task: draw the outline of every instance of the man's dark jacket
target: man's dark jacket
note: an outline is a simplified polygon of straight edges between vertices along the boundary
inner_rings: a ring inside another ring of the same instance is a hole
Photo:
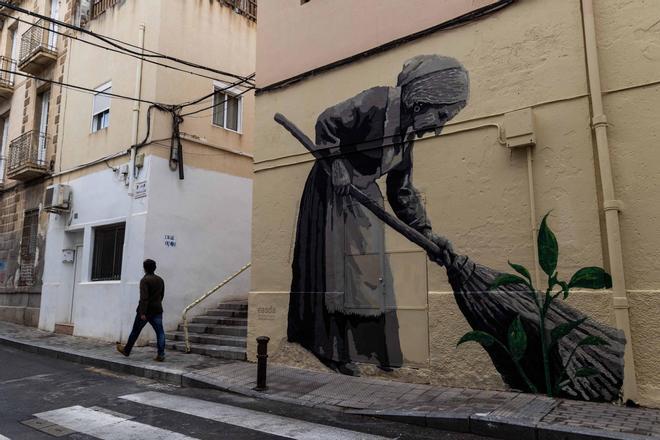
[[[147,274],[140,280],[140,299],[137,311],[139,315],[157,315],[163,313],[162,302],[164,295],[164,282],[162,278],[154,274]]]

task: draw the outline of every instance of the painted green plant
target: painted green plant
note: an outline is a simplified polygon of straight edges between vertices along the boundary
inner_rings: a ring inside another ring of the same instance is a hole
[[[557,395],[569,382],[568,369],[579,347],[605,345],[609,344],[605,340],[597,336],[587,336],[579,341],[566,360],[562,363],[560,371],[552,378],[550,357],[552,352],[556,348],[560,341],[585,322],[587,318],[565,322],[555,326],[550,332],[546,332],[548,313],[557,299],[568,299],[571,288],[592,289],[612,288],[611,276],[601,267],[587,267],[580,269],[567,281],[561,280],[556,269],[558,260],[559,251],[557,239],[547,223],[548,214],[546,214],[541,223],[537,238],[539,265],[547,276],[548,285],[544,294],[534,286],[529,270],[524,266],[508,262],[517,274],[501,274],[492,282],[491,289],[514,284],[520,284],[528,287],[527,293],[532,297],[538,314],[538,334],[540,339],[545,390],[548,396]],[[530,379],[521,362],[528,348],[528,337],[519,314],[510,324],[507,333],[507,340],[503,341],[489,333],[482,331],[472,331],[465,334],[459,341],[457,346],[469,341],[477,342],[486,347],[497,345],[506,352],[511,359],[517,371],[531,392],[537,393],[538,389]],[[596,370],[590,367],[575,368],[574,377],[589,377],[599,374]]]

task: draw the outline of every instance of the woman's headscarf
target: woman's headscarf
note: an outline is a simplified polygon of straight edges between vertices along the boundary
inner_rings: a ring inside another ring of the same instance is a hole
[[[402,71],[398,77],[397,84],[402,90],[402,102],[408,107],[413,107],[416,103],[437,104],[452,104],[467,100],[469,96],[469,78],[468,73],[462,65],[454,58],[435,55],[419,55],[405,62]]]

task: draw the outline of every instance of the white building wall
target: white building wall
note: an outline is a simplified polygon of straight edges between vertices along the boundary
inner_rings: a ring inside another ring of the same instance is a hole
[[[38,327],[52,332],[56,323],[67,322],[73,309],[74,335],[98,338],[110,341],[119,340],[125,341],[132,325],[139,296],[139,281],[143,274],[142,262],[145,257],[158,261],[157,273],[164,278],[166,285],[164,308],[166,329],[174,329],[178,324],[184,307],[250,260],[251,202],[252,180],[185,166],[185,180],[180,181],[177,173],[170,171],[167,160],[148,155],[138,181],[147,181],[147,196],[135,199],[128,196],[128,189],[119,173],[104,169],[68,182],[73,192],[72,216],[51,214],[48,230],[40,322]],[[121,281],[90,282],[94,227],[124,221],[126,225]],[[246,298],[249,287],[249,274],[245,273],[209,300],[209,306],[223,299]],[[72,308],[72,290],[75,264],[62,262],[62,250],[73,248],[82,243],[80,279],[76,286]],[[175,236],[176,246],[165,246],[165,235]],[[139,343],[153,338],[152,330],[146,329]],[[204,312],[204,304],[194,314]]]
[[[158,266],[157,273],[166,281],[164,325],[168,329],[174,329],[180,321],[182,309],[250,261],[252,188],[252,180],[217,172],[185,167],[185,180],[179,180],[177,172],[170,171],[167,160],[153,157],[152,161],[151,176],[148,187],[149,207],[144,258],[151,258],[157,261]],[[248,270],[191,312],[191,315],[200,314],[206,308],[228,299],[246,299],[250,288]],[[165,235],[174,236],[176,243],[175,247],[165,245]]]
[[[131,292],[126,287],[137,285],[142,274],[140,257],[143,253],[143,235],[148,199],[138,199],[131,204],[124,176],[107,168],[65,183],[71,186],[73,195],[72,209],[70,214],[61,215],[51,214],[47,238],[44,279],[39,327],[52,332],[56,323],[69,322],[71,310],[74,334],[112,340],[126,334],[127,321],[132,321]],[[126,222],[126,232],[123,252],[122,279],[117,281],[90,281],[93,243],[93,227]],[[72,296],[75,263],[62,263],[62,249],[72,249],[82,243],[82,251],[75,257],[81,259],[79,279]],[[137,258],[140,262],[137,270],[133,267]],[[148,175],[148,161],[143,172]]]

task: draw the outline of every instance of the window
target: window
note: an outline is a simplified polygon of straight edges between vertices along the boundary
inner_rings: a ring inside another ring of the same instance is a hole
[[[38,209],[25,211],[23,223],[22,235],[20,249],[19,281],[18,286],[32,286],[34,283],[35,267],[37,248],[38,220]]]
[[[92,133],[106,128],[109,126],[110,108],[110,97],[107,93],[111,93],[111,83],[109,82],[95,89],[98,92],[94,95],[93,104]]]
[[[213,108],[213,124],[232,131],[241,132],[242,117],[241,115],[242,109],[242,98],[233,93],[228,90],[224,90],[224,87],[216,87],[216,92],[214,93]]]
[[[93,258],[91,280],[96,281],[119,280],[121,277],[121,271],[125,230],[125,223],[94,228]]]
[[[35,130],[37,131],[38,143],[37,164],[40,166],[46,166],[47,141],[50,95],[50,90],[46,89],[38,93],[37,96],[35,111]]]
[[[4,182],[5,174],[5,166],[9,148],[8,144],[9,122],[9,114],[0,117],[0,131],[1,135],[0,142],[0,183]]]

